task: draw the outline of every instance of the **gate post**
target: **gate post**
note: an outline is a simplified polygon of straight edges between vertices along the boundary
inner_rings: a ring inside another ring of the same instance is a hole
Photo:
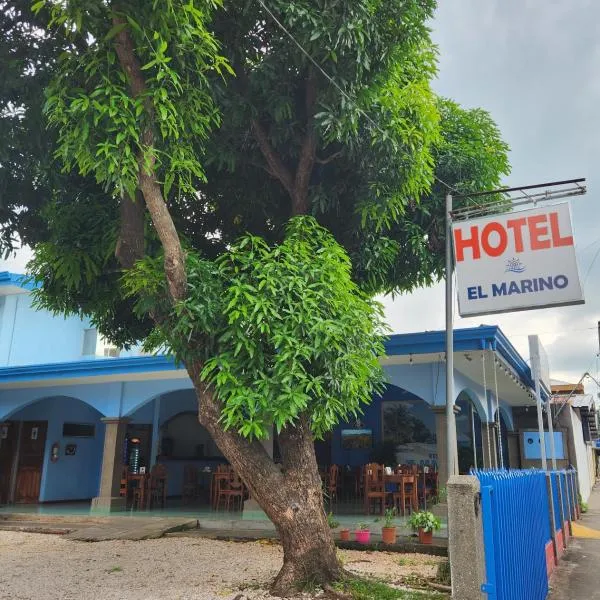
[[[449,479],[447,487],[448,497],[448,520],[449,554],[451,570],[452,590],[452,600],[479,600],[484,598],[482,591],[482,584],[486,581],[485,572],[481,497],[479,480],[474,476],[453,476]]]

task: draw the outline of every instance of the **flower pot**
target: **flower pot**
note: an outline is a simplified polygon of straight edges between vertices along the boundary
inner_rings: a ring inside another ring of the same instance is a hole
[[[382,540],[384,544],[396,544],[396,527],[382,527]]]
[[[350,541],[350,530],[348,529],[341,529],[339,533],[340,533],[340,540],[343,541]]]
[[[355,539],[358,543],[363,544],[369,544],[370,540],[370,531],[368,530],[356,530],[355,533]]]
[[[433,540],[433,532],[431,531],[425,532],[421,527],[418,531],[419,538],[419,542],[422,544],[432,544]]]

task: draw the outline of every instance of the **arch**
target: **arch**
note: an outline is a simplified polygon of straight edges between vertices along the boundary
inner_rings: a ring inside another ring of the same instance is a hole
[[[132,407],[128,408],[123,416],[127,417],[131,417],[138,411],[158,398],[163,399],[167,396],[183,392],[190,392],[195,395],[194,388],[177,386],[170,389],[153,394],[133,405]]]
[[[102,417],[105,416],[102,412],[97,409],[97,407],[81,398],[64,394],[53,394],[49,395],[45,395],[41,397],[28,400],[14,407],[2,416],[1,415],[0,420],[21,420],[14,418],[19,416],[18,412],[25,411],[30,408],[39,403],[53,400],[62,399],[71,400],[82,403]]]
[[[488,421],[488,415],[487,408],[483,404],[478,394],[469,387],[464,387],[457,393],[455,399],[454,404],[456,405],[461,395],[466,395],[475,408],[479,417],[483,421]]]
[[[514,422],[512,412],[512,407],[508,406],[500,401],[499,408],[501,417],[504,421],[506,426],[507,431],[514,431]],[[494,413],[494,421],[496,416],[496,410]]]

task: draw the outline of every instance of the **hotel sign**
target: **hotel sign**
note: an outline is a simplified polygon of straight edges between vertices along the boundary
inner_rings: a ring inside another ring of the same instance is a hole
[[[563,203],[555,205],[453,223],[453,237],[458,293],[459,312],[461,316],[470,316],[585,303],[577,266],[569,205]]]

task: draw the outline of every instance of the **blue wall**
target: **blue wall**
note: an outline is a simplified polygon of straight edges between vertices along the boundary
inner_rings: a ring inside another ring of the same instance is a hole
[[[36,310],[32,307],[29,293],[5,295],[0,316],[0,366],[8,366],[63,362],[82,359],[83,330],[90,327],[89,321],[73,317],[56,317],[46,310]]]
[[[13,420],[48,420],[48,428],[40,494],[40,502],[89,499],[98,495],[104,439],[104,425],[100,420],[101,415],[81,401],[67,397],[53,397],[30,405],[13,415]],[[61,436],[64,421],[69,422],[95,424],[95,434],[93,438],[69,438]],[[50,450],[54,442],[58,442],[60,446],[59,460],[53,464],[50,460]],[[65,456],[65,444],[77,444],[75,456]]]

